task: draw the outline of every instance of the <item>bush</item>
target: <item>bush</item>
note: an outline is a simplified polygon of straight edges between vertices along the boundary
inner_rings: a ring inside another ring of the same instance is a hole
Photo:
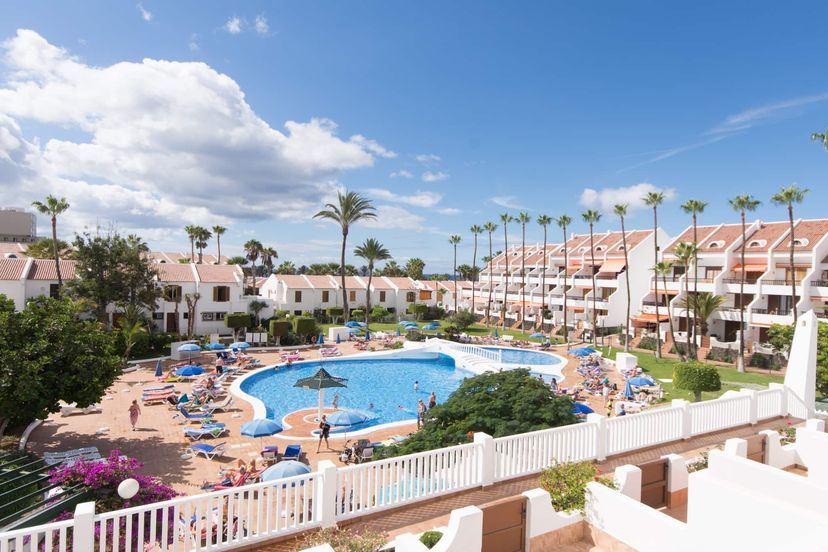
[[[749,358],[748,366],[752,367],[763,368],[771,370],[777,370],[781,369],[784,363],[784,356],[780,360],[780,355],[772,355],[756,352]]]
[[[389,311],[385,308],[381,306],[374,306],[371,311],[370,318],[375,321],[380,321],[384,319],[389,316]]]
[[[269,324],[269,333],[277,342],[281,344],[283,338],[287,336],[290,332],[291,326],[290,322],[286,320],[271,320]]]
[[[413,303],[408,305],[407,310],[408,314],[414,315],[418,318],[421,318],[427,314],[429,310],[428,306],[424,304]]]
[[[655,351],[657,348],[657,339],[652,337],[643,337],[640,341],[638,347],[644,349]]]
[[[583,514],[585,510],[586,496],[587,491],[586,487],[589,482],[597,481],[612,488],[616,488],[615,482],[610,479],[601,478],[599,469],[595,464],[589,461],[567,462],[562,463],[556,462],[549,468],[542,472],[539,480],[540,486],[550,494],[552,504],[554,509],[559,512],[570,512],[577,511]]]
[[[424,318],[430,320],[439,320],[445,318],[446,314],[446,310],[444,308],[434,305],[436,306],[426,306],[426,310]]]
[[[706,359],[709,360],[728,363],[734,363],[738,354],[737,352],[726,348],[714,347],[709,350]]]
[[[232,328],[235,337],[239,329],[252,327],[252,319],[249,313],[236,312],[234,313],[229,313],[225,316],[224,320],[226,328]]]
[[[306,317],[296,317],[294,321],[294,333],[299,336],[306,337],[319,334],[319,330],[315,320],[313,317]]]
[[[705,391],[709,392],[721,390],[721,380],[719,372],[715,367],[697,362],[691,362],[686,364],[675,366],[673,374],[673,384],[676,389],[690,391],[694,393],[694,400],[697,402],[701,400],[701,393]]]
[[[290,333],[285,336],[280,338],[280,345],[283,346],[289,347],[303,344],[303,339],[293,333]]]
[[[406,340],[411,341],[418,342],[422,342],[426,340],[426,335],[420,331],[416,330],[410,330],[405,334]]]
[[[287,319],[289,315],[289,311],[285,310],[276,310],[278,311],[274,311],[273,318],[278,319]]]
[[[674,343],[673,347],[672,347],[670,352],[674,354],[681,355],[687,355],[687,348],[686,344],[682,343]]]
[[[353,309],[351,312],[351,318],[354,319],[363,319],[365,315],[364,310],[362,309]]]
[[[429,549],[432,549],[442,537],[443,533],[439,531],[425,531],[420,537],[419,541]]]
[[[336,323],[336,319],[341,319],[344,315],[344,309],[341,307],[330,307],[325,310],[326,314],[330,317],[332,323]]]
[[[304,536],[298,546],[297,550],[302,550],[328,544],[337,552],[375,552],[383,547],[388,539],[388,535],[366,531],[359,533],[349,529],[324,529]]]
[[[450,319],[451,323],[455,325],[460,331],[464,331],[471,326],[477,321],[477,317],[471,312],[467,310],[461,310],[453,315]]]

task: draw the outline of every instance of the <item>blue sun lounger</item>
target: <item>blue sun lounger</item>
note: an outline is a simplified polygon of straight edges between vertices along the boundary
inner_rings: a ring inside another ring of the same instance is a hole
[[[202,437],[208,437],[217,438],[225,434],[228,430],[223,423],[217,423],[215,424],[208,424],[200,428],[184,428],[184,435],[194,440],[198,440]]]
[[[195,443],[190,446],[190,450],[194,456],[198,456],[200,454],[204,455],[207,459],[211,460],[217,457],[223,456],[225,454],[226,444],[225,442],[214,445],[210,445],[205,443]]]

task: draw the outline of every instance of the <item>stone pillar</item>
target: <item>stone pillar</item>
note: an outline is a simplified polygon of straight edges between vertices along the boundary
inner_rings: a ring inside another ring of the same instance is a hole
[[[591,413],[587,415],[587,423],[595,425],[597,430],[596,433],[596,460],[601,461],[606,459],[607,442],[605,426],[606,418],[596,413]]]
[[[642,473],[639,467],[631,465],[623,465],[615,469],[615,479],[618,485],[618,491],[623,494],[639,502],[641,499]]]
[[[474,443],[481,445],[480,448],[481,459],[479,468],[481,484],[485,487],[493,484],[495,480],[496,458],[495,445],[493,437],[483,432],[474,432]]]
[[[668,460],[668,479],[667,483],[668,503],[671,507],[679,507],[687,504],[688,493],[688,482],[689,476],[685,459],[679,455],[675,454],[668,454],[660,458]]]
[[[315,488],[316,492],[315,501],[316,517],[320,522],[323,528],[335,527],[336,523],[337,497],[336,499],[338,481],[337,480],[338,468],[331,460],[322,460],[318,462],[317,471],[320,475],[316,482]]]

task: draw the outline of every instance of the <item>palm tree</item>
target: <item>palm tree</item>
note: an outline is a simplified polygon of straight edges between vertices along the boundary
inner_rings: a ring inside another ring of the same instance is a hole
[[[501,223],[503,224],[504,236],[504,253],[506,261],[505,284],[504,288],[503,301],[501,309],[501,321],[502,327],[505,331],[506,325],[506,311],[508,291],[510,267],[508,248],[508,233],[507,228],[509,223],[514,221],[514,217],[507,213],[500,214]]]
[[[629,352],[629,331],[631,300],[631,295],[629,277],[628,254],[627,250],[625,226],[625,218],[627,214],[628,204],[616,204],[614,207],[614,213],[619,217],[621,226],[622,240],[622,244],[624,252],[624,258],[626,274],[625,277],[627,302],[626,303],[625,331],[624,348],[624,352]]]
[[[472,284],[472,290],[471,311],[474,315],[476,306],[475,301],[475,290],[478,271],[476,265],[478,242],[478,236],[483,232],[483,228],[476,224],[475,224],[470,227],[470,231],[473,235],[474,246],[473,247],[473,262],[472,267],[474,275],[471,280]]]
[[[267,269],[266,274],[268,276],[273,273],[274,264],[274,260],[278,258],[278,254],[275,248],[269,246],[262,248],[260,253],[262,260],[262,265]]]
[[[131,351],[140,336],[148,332],[139,308],[133,304],[125,304],[123,308],[118,330],[123,339],[124,345],[124,350],[122,358],[124,366],[126,366],[130,357]]]
[[[791,303],[793,311],[793,321],[795,326],[797,321],[796,296],[796,281],[794,265],[794,254],[795,250],[794,237],[793,203],[801,204],[805,196],[809,191],[808,189],[800,188],[793,184],[787,187],[782,187],[779,192],[771,197],[771,201],[777,205],[783,205],[787,206],[789,220],[790,232],[789,261],[789,269],[791,277]]]
[[[68,209],[70,205],[64,197],[58,198],[50,194],[45,199],[45,201],[36,201],[32,203],[39,213],[50,216],[51,222],[53,251],[57,277],[58,281],[58,297],[63,283],[60,267],[60,262],[57,233],[57,217]]]
[[[567,228],[572,222],[572,218],[565,214],[560,216],[556,220],[556,224],[562,229],[563,237],[564,260],[563,315],[564,344],[568,343],[568,331],[567,320],[568,316],[567,311],[567,284],[566,280],[568,276],[568,263]]]
[[[814,141],[818,141],[822,143],[826,150],[828,150],[828,131],[825,133],[812,133],[810,138]]]
[[[653,210],[654,250],[654,265],[658,264],[659,260],[658,252],[659,252],[657,231],[658,227],[657,209],[664,201],[664,192],[648,192],[643,199],[646,205],[650,206]],[[655,353],[656,358],[661,358],[661,347],[660,324],[658,318],[658,305],[659,301],[658,290],[658,277],[654,278],[654,286],[656,301],[656,329],[657,347]]]
[[[226,232],[227,228],[219,225],[212,226],[212,232],[216,239],[217,245],[217,264],[222,264],[221,257],[221,247],[220,240],[222,235]]]
[[[525,248],[525,234],[526,224],[531,221],[530,215],[526,212],[520,212],[516,219],[521,224],[522,232],[521,263],[521,329],[524,329],[526,304],[525,301],[526,278],[525,269],[525,261],[526,257]]]
[[[596,290],[595,283],[595,266],[593,225],[600,220],[601,216],[599,212],[590,209],[582,213],[582,219],[588,223],[590,236],[591,270],[591,276],[592,288],[591,292],[592,298],[592,337],[593,347],[597,344],[596,338],[597,332]]]
[[[544,314],[546,310],[546,305],[545,301],[546,297],[545,279],[547,263],[547,254],[546,250],[547,244],[547,237],[548,225],[552,222],[552,218],[542,214],[537,217],[536,221],[543,229],[543,250],[541,284],[541,329],[543,324]]]
[[[745,263],[746,230],[745,213],[748,211],[753,211],[762,203],[751,195],[747,194],[738,196],[728,201],[733,209],[740,212],[741,222],[741,230],[742,238],[740,258],[741,267],[740,288],[740,330],[739,334],[740,338],[739,355],[737,362],[737,370],[742,373],[745,371],[744,362],[745,347],[744,330],[745,326],[744,321],[744,287],[746,275]]]
[[[199,226],[195,225],[187,225],[184,229],[187,234],[189,240],[191,244],[191,253],[190,262],[193,263],[195,262],[195,243]]]
[[[343,300],[344,320],[349,321],[350,314],[348,306],[347,293],[345,282],[345,256],[347,237],[351,225],[362,220],[376,219],[375,209],[371,201],[354,192],[344,192],[338,192],[338,200],[336,204],[332,203],[326,204],[326,209],[317,212],[313,218],[328,219],[340,225],[342,236],[340,267],[340,272]]]
[[[693,245],[697,248],[693,259],[694,269],[694,294],[698,294],[698,247],[697,224],[697,216],[703,212],[707,205],[707,202],[694,199],[690,199],[680,206],[684,212],[692,215],[693,237]],[[694,337],[693,341],[688,350],[691,358],[696,358],[695,343],[695,331],[697,324],[696,313],[694,310],[693,315],[693,321],[692,325]]]
[[[198,255],[198,264],[203,264],[203,253],[208,244],[207,241],[212,237],[212,233],[205,228],[198,226],[196,232],[196,246],[199,250]]]
[[[689,267],[693,260],[697,255],[697,248],[693,243],[679,242],[674,249],[674,254],[676,257],[676,264],[685,267],[685,275],[684,280],[685,286],[684,293],[685,297],[690,297],[689,290],[689,282],[687,278],[689,271]],[[690,320],[690,309],[685,309],[687,335],[686,350],[684,355],[680,350],[677,344],[675,346],[681,358],[686,361],[685,353],[688,357],[693,346],[691,343]],[[692,301],[687,302],[692,304]]]
[[[700,328],[700,335],[705,336],[708,331],[708,325],[707,321],[709,317],[723,305],[726,299],[724,296],[715,294],[708,292],[701,292],[690,297],[686,297],[682,305],[683,308],[692,308],[693,311]]]
[[[492,235],[497,229],[497,224],[493,222],[486,222],[483,227],[488,236],[489,256],[489,286],[486,313],[487,328],[490,324],[490,315],[492,299],[493,287],[492,270],[493,272],[493,261],[494,259],[492,245]]]
[[[365,323],[368,324],[371,307],[371,288],[375,262],[387,260],[391,258],[390,252],[379,242],[375,239],[367,238],[362,245],[356,247],[354,250],[355,255],[366,260],[368,268],[368,287],[366,295]]]
[[[458,298],[457,293],[457,246],[461,241],[461,237],[458,235],[452,235],[449,239],[449,243],[453,246],[454,254],[453,268],[454,290],[454,312],[457,313],[458,312],[457,301]]]
[[[661,277],[664,288],[666,291],[666,276],[672,272],[672,263],[664,261],[655,264],[653,268],[656,281],[660,275]],[[673,342],[676,349],[678,352],[678,348],[676,345],[673,322],[672,321],[672,317],[668,311],[668,322],[671,341]],[[659,325],[659,318],[658,299],[656,302],[656,324],[657,330]],[[657,341],[658,352],[660,353],[661,344],[660,337]]]
[[[53,258],[55,246],[57,246],[58,254],[61,259],[71,259],[73,251],[70,244],[60,239],[56,243],[50,238],[44,238],[27,245],[25,252],[26,256],[36,259],[44,259]]]
[[[256,275],[256,262],[259,258],[263,249],[263,245],[259,240],[251,239],[244,244],[244,250],[246,254],[246,258],[251,262],[251,283],[252,295],[257,295],[255,283]]]
[[[251,314],[253,314],[256,325],[256,327],[261,327],[261,322],[260,315],[261,311],[268,307],[268,303],[261,300],[251,300],[248,305],[248,309]]]

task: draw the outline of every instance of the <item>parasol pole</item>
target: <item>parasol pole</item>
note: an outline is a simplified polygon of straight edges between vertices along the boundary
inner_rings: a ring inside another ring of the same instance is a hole
[[[324,388],[320,387],[319,391],[318,410],[318,414],[317,421],[321,422],[323,409],[324,407]]]

